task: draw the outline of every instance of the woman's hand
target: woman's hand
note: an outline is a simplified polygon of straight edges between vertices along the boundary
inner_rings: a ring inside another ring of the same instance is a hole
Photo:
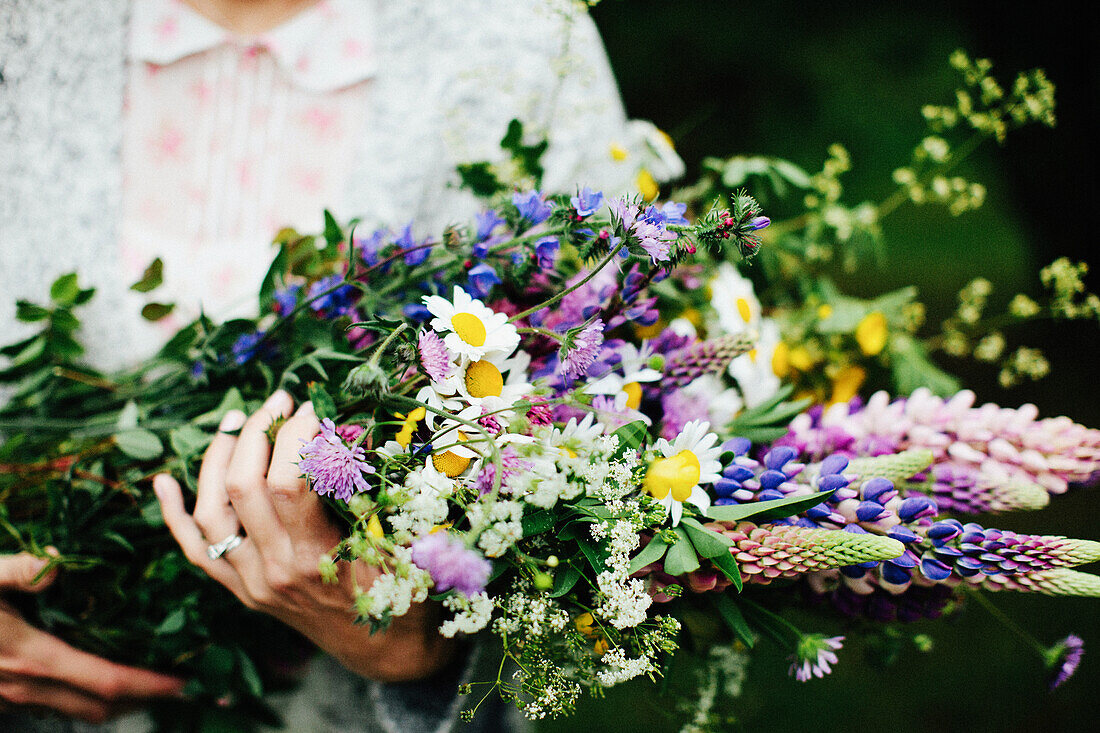
[[[240,410],[227,413],[203,458],[198,481],[198,494],[193,515],[187,513],[179,484],[165,473],[153,480],[165,521],[189,560],[234,593],[247,607],[266,612],[303,634],[353,672],[378,681],[401,681],[426,677],[444,666],[453,652],[453,643],[437,634],[435,614],[426,604],[414,605],[405,616],[395,619],[387,631],[371,635],[368,628],[354,623],[354,586],[367,589],[379,572],[361,563],[340,564],[338,584],[324,584],[320,578],[319,563],[341,540],[340,530],[329,520],[319,497],[310,490],[297,465],[301,446],[319,432],[319,422],[310,403],[305,403],[291,416],[293,404],[289,394],[279,390],[248,420]],[[246,535],[241,543],[215,560],[207,556],[208,546],[238,534]],[[287,417],[272,446],[266,433],[276,419]],[[229,433],[241,427],[238,437]]]
[[[156,698],[181,696],[184,680],[149,671],[120,665],[75,649],[59,639],[27,624],[10,605],[0,599],[0,710],[23,709],[34,711],[50,711],[92,722],[101,722]],[[32,582],[46,564],[46,560],[26,554],[0,556],[0,592],[18,592],[35,593],[49,586],[57,576],[53,571],[37,583]]]

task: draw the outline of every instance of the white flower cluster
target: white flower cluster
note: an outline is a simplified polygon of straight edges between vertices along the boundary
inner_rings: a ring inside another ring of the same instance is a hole
[[[474,505],[468,508],[468,515],[472,526],[487,526],[478,539],[478,545],[487,557],[500,557],[522,537],[522,526],[523,504],[517,501],[503,500],[487,505]]]
[[[444,522],[448,514],[447,500],[452,494],[454,482],[436,470],[429,460],[425,466],[408,474],[405,481],[404,492],[395,497],[398,501],[398,511],[389,517],[390,524],[396,533],[408,533],[409,537],[426,534],[435,526]]]
[[[467,598],[463,593],[455,593],[444,599],[443,606],[447,609],[456,613],[453,619],[445,621],[438,630],[443,637],[452,638],[458,633],[473,634],[485,628],[491,619],[494,608],[494,603],[485,592],[481,592]]]
[[[514,586],[512,592],[501,598],[496,599],[497,606],[501,608],[502,614],[494,623],[493,628],[494,632],[502,637],[525,638],[541,637],[550,632],[561,632],[570,624],[570,615],[553,599],[544,593],[531,591],[530,586],[524,582],[517,582]]]
[[[387,614],[391,616],[402,616],[408,611],[412,603],[420,603],[426,601],[432,582],[430,574],[412,563],[410,548],[398,546],[394,550],[394,567],[392,572],[379,574],[368,590],[358,595],[356,599],[356,609],[361,617],[367,618],[384,619]]]
[[[632,628],[644,622],[652,601],[642,580],[629,578],[630,555],[637,548],[639,541],[638,530],[632,522],[620,519],[610,528],[610,554],[605,563],[608,569],[598,575],[599,599],[598,614],[609,623],[619,629]]]
[[[578,683],[569,679],[565,671],[558,667],[549,659],[539,660],[535,668],[526,673],[517,670],[514,677],[518,679],[526,692],[535,693],[535,697],[523,705],[523,714],[530,720],[535,720],[558,714],[573,707],[582,690]],[[537,679],[537,685],[532,683]]]
[[[646,655],[634,658],[628,658],[623,648],[619,647],[610,650],[604,654],[602,660],[604,667],[597,674],[597,679],[602,686],[611,687],[644,674],[650,673],[656,670],[654,662]]]

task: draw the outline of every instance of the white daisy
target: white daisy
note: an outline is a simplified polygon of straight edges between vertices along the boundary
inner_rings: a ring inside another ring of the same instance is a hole
[[[717,314],[721,330],[728,334],[737,334],[759,330],[762,315],[760,302],[755,295],[751,281],[744,277],[731,263],[722,263],[715,278],[710,283],[711,293],[711,305]]]
[[[718,458],[721,453],[717,434],[708,432],[710,425],[706,422],[694,421],[687,424],[672,443],[662,438],[657,442],[655,449],[663,455],[650,463],[643,484],[647,492],[659,501],[671,515],[672,526],[678,525],[682,515],[684,502],[691,503],[704,512],[709,509],[711,502],[710,496],[700,485],[712,483],[720,478],[721,465]]]
[[[571,418],[563,429],[553,428],[547,437],[549,445],[571,451],[574,455],[591,452],[591,447],[599,437],[605,433],[605,427],[602,423],[596,422],[593,413],[587,413],[579,423],[575,418]]]
[[[780,390],[781,380],[773,371],[773,359],[776,348],[781,340],[778,326],[774,320],[767,318],[760,323],[759,337],[754,348],[749,352],[736,357],[729,363],[728,372],[736,381],[744,398],[745,405],[751,408],[763,403],[774,396]]]
[[[661,372],[648,367],[648,363],[653,354],[644,340],[640,349],[632,344],[626,344],[619,348],[618,352],[621,356],[621,362],[615,371],[601,378],[587,387],[586,391],[591,394],[616,395],[622,393],[626,395],[626,406],[632,410],[637,410],[640,405],[643,394],[641,383],[658,381],[662,376]],[[622,369],[622,374],[617,373]]]
[[[467,404],[479,406],[484,414],[491,414],[500,425],[506,427],[514,416],[514,412],[510,408],[532,392],[533,387],[527,380],[527,369],[530,363],[530,355],[520,350],[512,358],[488,357],[475,361],[464,360],[450,380],[457,395]]]
[[[440,296],[425,296],[423,302],[434,317],[431,322],[432,327],[445,335],[444,342],[451,352],[477,362],[488,355],[504,357],[511,355],[518,345],[520,338],[516,328],[508,322],[508,315],[495,312],[466,293],[462,288],[455,285],[451,302]]]

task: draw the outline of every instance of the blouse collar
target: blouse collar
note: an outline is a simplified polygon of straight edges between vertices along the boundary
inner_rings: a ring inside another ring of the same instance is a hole
[[[321,0],[274,29],[256,37],[241,37],[215,23],[179,0],[135,0],[130,30],[129,59],[164,66],[224,44],[236,45],[246,49],[267,49],[292,82],[307,91],[326,92],[346,87],[373,76],[377,70],[377,60],[372,39],[375,26],[371,3],[360,0]]]

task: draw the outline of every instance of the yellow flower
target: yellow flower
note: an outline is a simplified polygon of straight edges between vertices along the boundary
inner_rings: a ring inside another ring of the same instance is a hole
[[[790,354],[790,348],[787,343],[781,341],[776,346],[773,353],[771,366],[774,374],[781,379],[786,377],[791,373]]]
[[[367,523],[367,530],[370,535],[380,539],[384,537],[384,532],[381,523],[376,514],[372,514]]]
[[[831,305],[827,304],[823,304],[817,307],[817,315],[820,320],[824,320],[829,318],[832,314],[834,309]]]
[[[830,404],[849,401],[857,395],[867,376],[865,369],[857,365],[847,365],[840,370],[833,380],[833,387]]]
[[[790,366],[799,371],[806,372],[812,368],[815,362],[814,358],[806,347],[802,346],[797,346],[790,349],[789,356],[789,360]]]
[[[636,179],[636,185],[646,202],[655,200],[659,194],[659,188],[657,182],[649,171],[643,168],[639,173]]]
[[[590,612],[586,612],[579,615],[574,622],[576,627],[579,632],[587,637],[591,637],[595,635],[594,625],[596,621]]]
[[[888,331],[886,317],[881,311],[873,311],[865,316],[858,324],[855,331],[855,337],[863,354],[869,356],[875,356],[883,350],[887,342]]]

